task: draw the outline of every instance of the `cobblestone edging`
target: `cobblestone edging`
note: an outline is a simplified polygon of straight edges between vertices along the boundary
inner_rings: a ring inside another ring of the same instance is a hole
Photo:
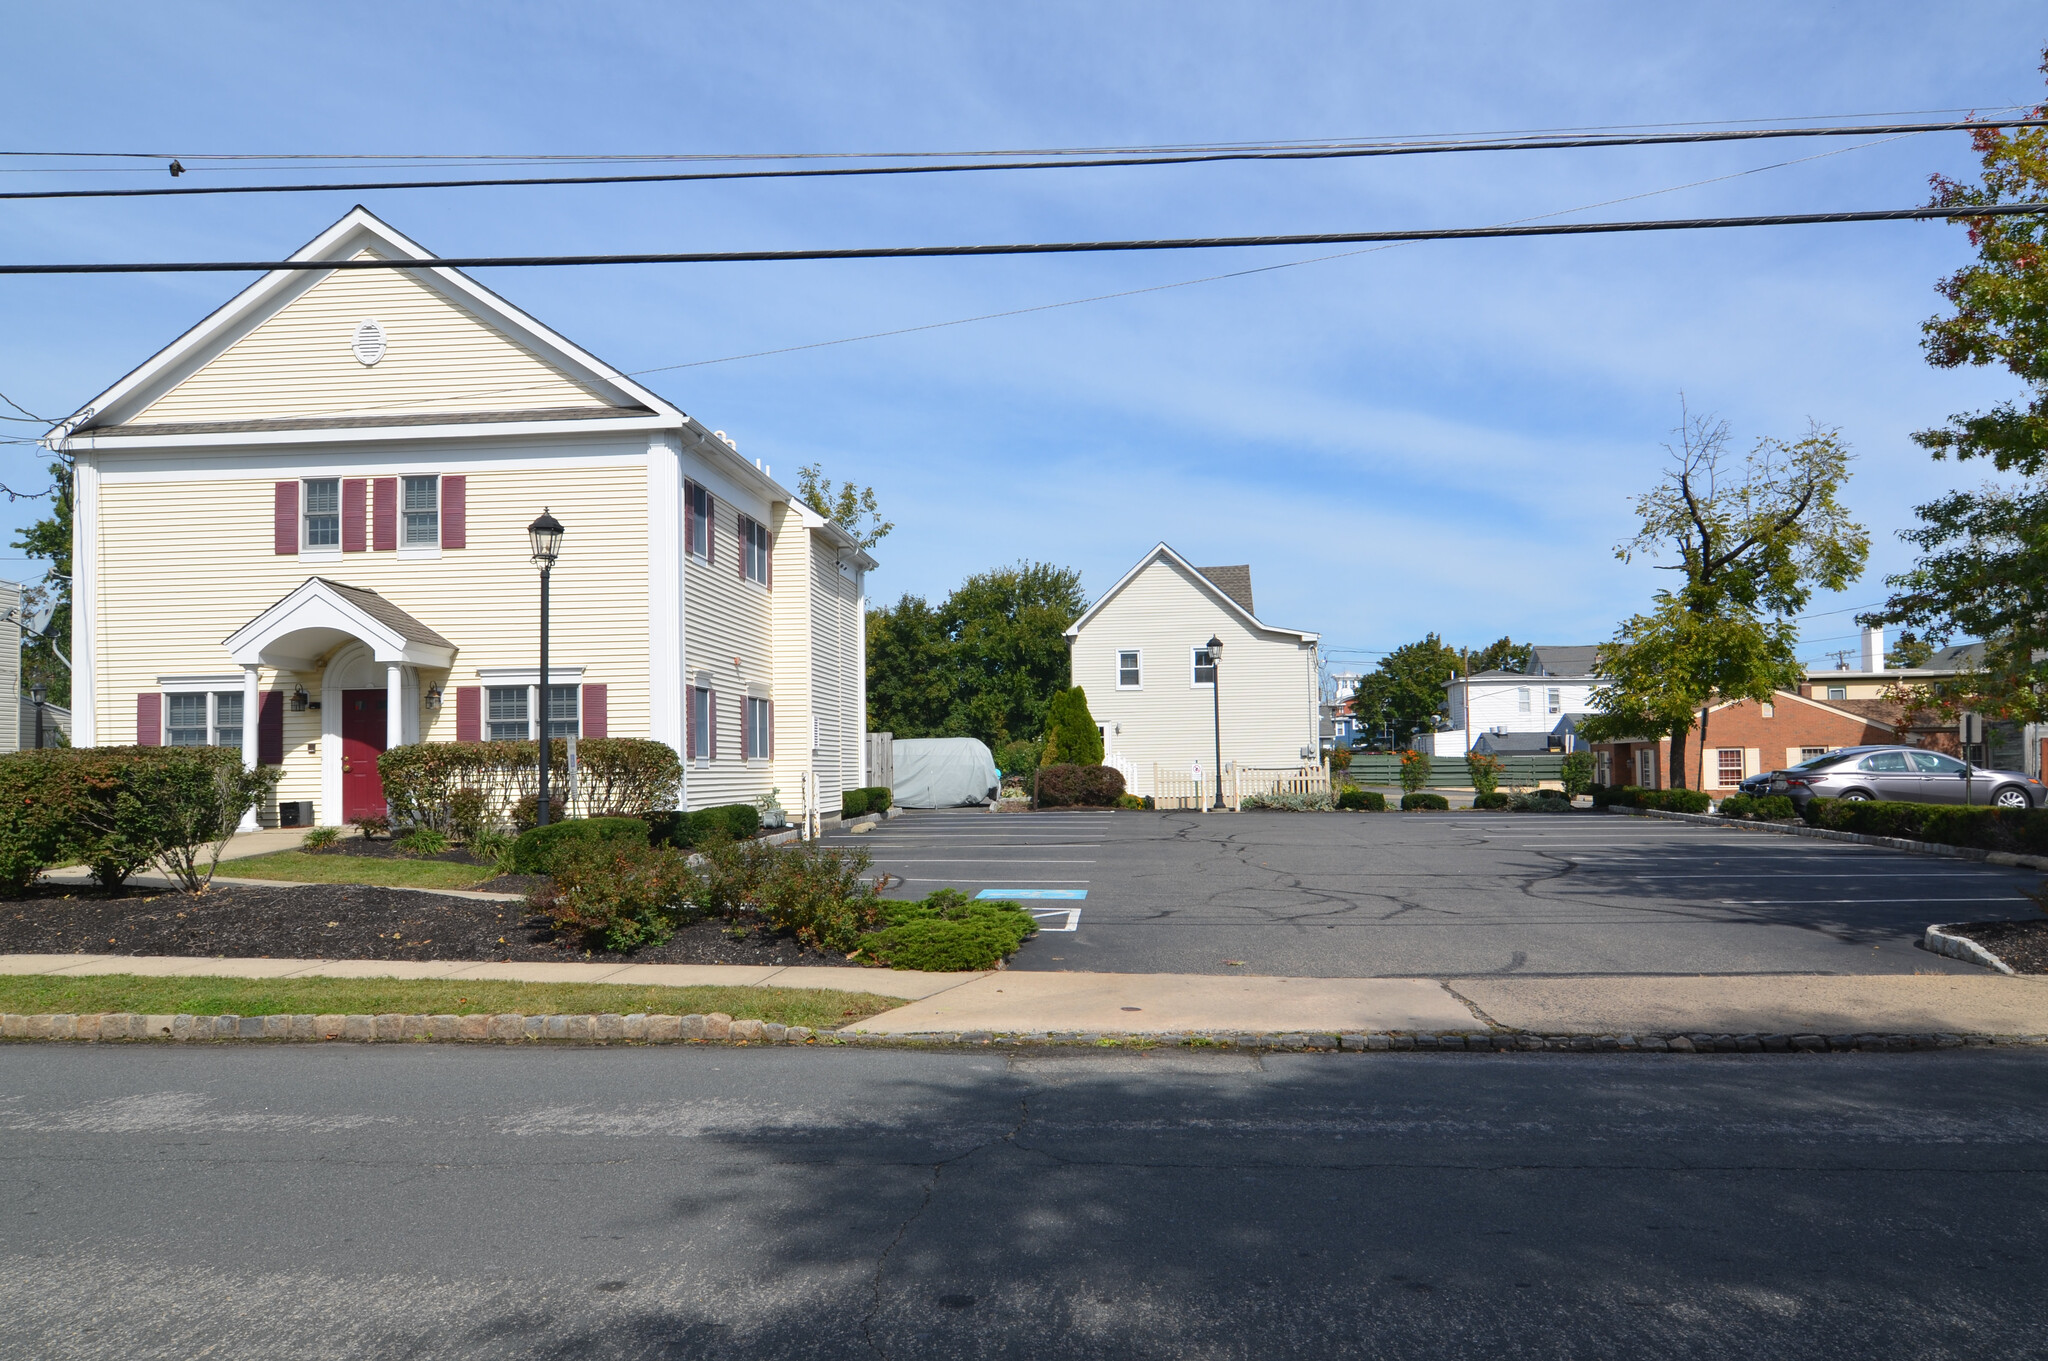
[[[825,1031],[713,1014],[694,1015],[369,1015],[177,1016],[109,1014],[0,1015],[0,1037],[36,1041],[157,1041],[398,1042],[457,1041],[499,1043],[657,1044],[683,1042],[810,1044],[856,1047],[1139,1048],[1167,1047],[1264,1052],[1441,1052],[1772,1053],[1891,1052],[2048,1045],[2048,1035],[1930,1034],[1787,1034],[1543,1035],[1508,1032],[1407,1033],[1338,1033],[1322,1032],[1137,1034],[1118,1032],[938,1032],[896,1035]]]
[[[2048,870],[2048,857],[1987,850],[1809,826],[1801,822],[1764,822],[1705,814],[1691,814],[1660,810],[1610,806],[1607,812],[1705,825],[1723,826],[1749,831],[1869,845],[1920,854],[1977,861],[1998,865]]]

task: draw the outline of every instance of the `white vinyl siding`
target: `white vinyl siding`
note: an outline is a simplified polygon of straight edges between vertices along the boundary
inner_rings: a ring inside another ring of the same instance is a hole
[[[712,559],[685,558],[685,673],[690,683],[715,693],[709,717],[716,739],[697,741],[693,766],[686,772],[685,797],[689,809],[732,803],[750,803],[772,787],[764,769],[749,770],[745,761],[742,701],[751,683],[770,683],[775,655],[771,642],[773,597],[740,576],[737,567],[742,515],[768,514],[765,503],[738,504],[739,492],[685,456],[684,476],[703,490],[708,504]],[[783,790],[790,806],[795,806],[797,795],[794,782]]]
[[[432,285],[403,270],[358,270],[338,272],[322,279],[129,420],[146,423],[354,415],[605,407],[606,401],[478,315],[451,302]],[[387,352],[374,367],[359,364],[349,348],[359,322],[373,318],[383,323]]]

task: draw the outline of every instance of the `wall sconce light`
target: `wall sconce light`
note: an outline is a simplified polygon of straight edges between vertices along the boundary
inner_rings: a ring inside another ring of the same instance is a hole
[[[308,707],[309,696],[303,685],[296,685],[290,699],[290,707],[293,712],[304,712]]]
[[[442,691],[439,685],[428,687],[423,696],[423,706],[425,710],[431,712],[436,711],[441,707],[442,699]]]

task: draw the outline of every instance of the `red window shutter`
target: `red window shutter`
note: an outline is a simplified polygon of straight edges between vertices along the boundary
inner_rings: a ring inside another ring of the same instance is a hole
[[[344,552],[361,552],[367,549],[366,519],[368,479],[343,479],[341,486],[341,527],[342,547]]]
[[[296,480],[275,482],[274,491],[274,552],[279,555],[292,555],[298,553],[300,485]]]
[[[281,766],[284,760],[284,727],[285,695],[280,691],[272,690],[261,695],[258,725],[258,765]]]
[[[608,685],[601,683],[585,683],[582,687],[582,736],[588,738],[604,738],[608,736]]]
[[[397,545],[397,478],[377,478],[373,484],[372,545],[376,551],[396,550]]]
[[[137,695],[137,722],[136,743],[140,746],[158,746],[162,744],[162,695],[157,692],[144,692]]]
[[[482,739],[482,713],[481,686],[463,686],[456,688],[456,740],[464,742],[476,742]]]
[[[685,692],[686,700],[686,747],[685,758],[693,760],[696,756],[695,696],[697,692],[695,687],[687,687]]]
[[[446,475],[441,478],[441,546],[445,549],[462,549],[466,547],[466,475]]]
[[[718,697],[715,689],[707,690],[708,730],[710,749],[708,755],[710,759],[718,759],[718,729],[717,706]]]

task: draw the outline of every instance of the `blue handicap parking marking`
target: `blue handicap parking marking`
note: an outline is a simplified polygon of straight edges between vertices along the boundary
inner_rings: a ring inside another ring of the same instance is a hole
[[[982,890],[975,896],[979,899],[1001,899],[1084,900],[1088,895],[1088,889],[1061,889],[1029,888],[1007,889],[990,888]]]

